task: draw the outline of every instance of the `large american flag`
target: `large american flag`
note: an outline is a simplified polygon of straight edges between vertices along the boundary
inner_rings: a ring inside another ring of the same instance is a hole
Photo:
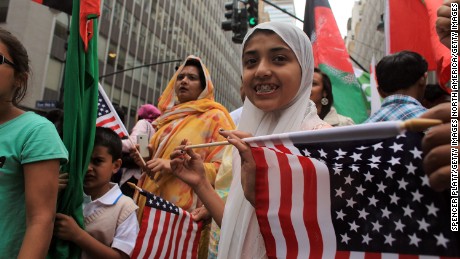
[[[101,127],[110,128],[118,134],[121,138],[129,135],[123,123],[120,119],[115,110],[112,104],[108,98],[102,86],[99,83],[98,91],[99,89],[98,106],[96,125],[97,127]]]
[[[442,193],[436,193],[429,186],[428,179],[421,168],[422,154],[420,145],[422,135],[418,133],[408,133],[392,138],[374,140],[313,144],[274,143],[266,142],[251,148],[257,164],[256,181],[256,213],[269,258],[460,258],[460,243],[459,232],[450,232],[450,198]]]
[[[141,194],[146,196],[146,201],[139,233],[136,242],[132,257],[133,258],[197,258],[198,248],[202,226],[202,222],[195,222],[192,218],[189,212],[183,210],[172,203],[148,192],[142,190]]]

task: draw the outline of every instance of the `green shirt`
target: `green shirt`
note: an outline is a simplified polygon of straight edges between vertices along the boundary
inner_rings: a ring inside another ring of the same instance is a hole
[[[16,258],[22,243],[26,227],[25,208],[25,190],[23,165],[29,163],[54,159],[60,159],[61,163],[67,163],[68,153],[57,132],[53,124],[43,117],[31,112],[27,112],[15,118],[0,125],[0,229],[1,233],[0,242],[0,258]]]

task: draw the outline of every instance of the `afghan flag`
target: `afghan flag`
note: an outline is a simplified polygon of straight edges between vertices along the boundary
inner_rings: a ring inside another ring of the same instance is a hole
[[[318,67],[329,76],[331,80],[334,99],[334,106],[339,114],[350,117],[357,123],[360,123],[367,119],[368,115],[367,113],[366,98],[362,91],[361,87],[355,76],[349,55],[346,49],[345,44],[341,36],[330,6],[327,0],[307,0],[306,5],[304,21],[304,31],[308,36],[312,42],[315,66]]]
[[[83,179],[88,167],[93,148],[98,102],[98,76],[97,37],[92,37],[97,34],[97,20],[100,10],[100,0],[73,0],[73,10],[66,64],[65,70],[64,87],[64,143],[69,152],[69,162],[63,170],[69,173],[69,181],[67,187],[61,194],[58,201],[57,212],[72,216],[81,227],[83,227],[83,215],[82,211],[83,195]],[[52,243],[48,257],[53,258],[80,258],[81,251],[78,246],[70,242],[56,239]]]
[[[49,7],[66,13],[70,15],[72,15],[72,0],[31,0],[38,3]]]
[[[448,92],[450,92],[448,85],[450,78],[450,69],[451,59],[450,50],[440,43],[435,27],[437,16],[437,10],[444,0],[407,0],[403,1],[397,0],[387,0],[386,4],[385,29],[387,55],[404,50],[408,50],[416,52],[423,56],[428,63],[428,71],[437,71],[437,75],[440,85]]]

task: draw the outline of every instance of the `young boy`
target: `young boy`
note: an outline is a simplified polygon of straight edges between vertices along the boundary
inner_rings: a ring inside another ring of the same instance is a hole
[[[83,211],[86,230],[81,229],[72,217],[59,213],[56,215],[55,228],[55,235],[59,238],[73,242],[79,246],[82,250],[82,258],[129,258],[134,248],[139,228],[138,222],[135,213],[138,207],[135,204],[129,197],[123,195],[116,184],[110,182],[111,176],[117,172],[121,165],[121,154],[122,144],[118,135],[110,129],[98,127],[96,131],[94,147],[88,169],[84,179],[84,192],[90,197],[85,197],[85,201],[83,207]]]

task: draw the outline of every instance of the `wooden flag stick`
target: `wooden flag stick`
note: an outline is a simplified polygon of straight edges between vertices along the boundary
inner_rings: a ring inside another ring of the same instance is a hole
[[[139,187],[134,184],[135,183],[127,182],[128,186],[129,186],[134,189],[140,192],[144,191]]]
[[[394,135],[396,135],[405,130],[415,132],[424,131],[430,127],[442,124],[442,120],[432,119],[427,119],[415,118],[404,121],[399,125],[395,122],[394,127],[397,127],[398,129]],[[228,145],[231,144],[227,141],[222,141],[220,142],[206,143],[202,144],[190,145],[185,147],[186,149],[201,148],[216,146]],[[355,127],[353,126],[345,126],[340,128],[351,127]],[[320,131],[326,131],[331,129],[325,129],[323,130],[317,130]],[[377,134],[374,138],[380,138]],[[356,139],[360,139],[360,136],[356,136]],[[253,137],[242,140],[249,140]],[[378,122],[374,124],[380,124]],[[383,137],[389,137],[388,135]],[[362,126],[362,124],[358,126]]]

